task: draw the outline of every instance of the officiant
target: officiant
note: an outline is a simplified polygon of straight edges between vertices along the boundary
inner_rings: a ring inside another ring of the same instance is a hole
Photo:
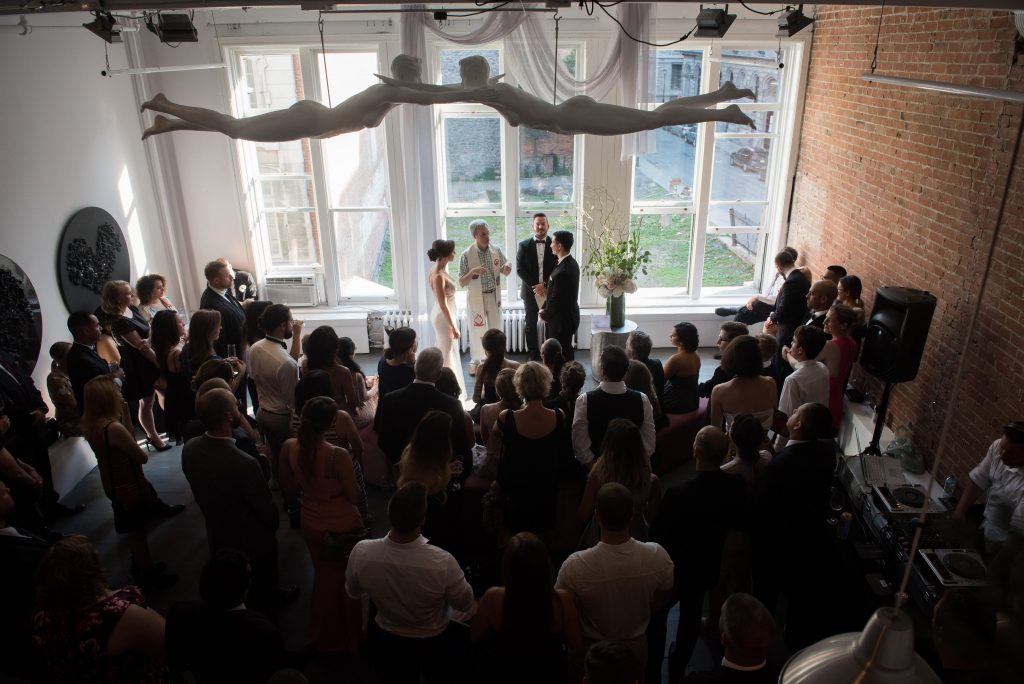
[[[502,329],[500,316],[501,276],[511,273],[511,267],[500,248],[490,245],[489,227],[484,220],[478,219],[471,222],[469,227],[474,243],[461,254],[459,270],[459,284],[467,289],[467,302],[471,360],[469,370],[470,375],[475,375],[476,368],[485,358],[482,342],[484,332],[492,328]]]
[[[545,213],[537,213],[533,216],[532,227],[532,236],[518,243],[518,249],[516,259],[516,270],[520,281],[521,291],[525,312],[525,333],[527,349],[531,360],[539,360],[541,343],[538,338],[538,313],[546,295],[545,284],[557,265],[557,259],[551,249],[551,239],[548,235],[549,223]]]

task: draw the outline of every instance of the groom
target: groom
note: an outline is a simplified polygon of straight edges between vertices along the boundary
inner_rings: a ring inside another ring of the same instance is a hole
[[[461,254],[459,273],[459,284],[467,289],[468,316],[471,358],[469,369],[470,376],[475,375],[477,367],[485,358],[482,342],[483,333],[492,328],[501,329],[500,311],[501,275],[508,275],[511,271],[511,266],[499,248],[489,244],[489,228],[485,221],[478,219],[471,222],[469,227],[474,243]]]

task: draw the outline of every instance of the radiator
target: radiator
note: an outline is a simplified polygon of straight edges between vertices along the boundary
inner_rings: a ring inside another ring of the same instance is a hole
[[[507,338],[507,352],[514,353],[525,353],[527,350],[525,332],[525,314],[524,309],[502,309],[501,316],[502,329]],[[415,327],[411,311],[392,309],[372,313],[371,316],[382,321],[385,331],[400,327]],[[458,313],[458,322],[460,333],[460,347],[464,352],[469,346],[469,326],[465,310]]]

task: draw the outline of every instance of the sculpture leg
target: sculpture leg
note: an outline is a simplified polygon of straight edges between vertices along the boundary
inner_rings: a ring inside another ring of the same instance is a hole
[[[153,135],[179,130],[189,130],[215,132],[211,129],[186,121],[178,119],[171,119],[158,114],[154,119],[154,123],[144,131],[142,138],[144,140]]]
[[[678,106],[691,107],[704,107],[722,102],[726,102],[743,98],[749,98],[756,101],[756,97],[752,90],[737,88],[731,81],[727,81],[722,87],[715,91],[700,95],[674,99],[659,106],[655,111]]]
[[[331,109],[310,100],[301,100],[286,109],[250,117],[237,118],[205,108],[177,104],[170,101],[160,93],[141,107],[173,116],[195,127],[177,125],[169,130],[203,130],[220,132],[232,138],[267,142],[295,140],[305,137],[316,137],[332,131]],[[167,132],[163,130],[157,130],[153,133]]]
[[[723,109],[684,107],[680,106],[656,110],[650,113],[658,124],[649,128],[667,126],[692,124],[710,121],[720,121],[749,126],[756,129],[755,125],[752,119],[742,112],[738,105],[733,104]]]

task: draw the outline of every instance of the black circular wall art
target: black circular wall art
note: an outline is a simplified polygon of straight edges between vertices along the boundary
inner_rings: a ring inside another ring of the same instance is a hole
[[[109,213],[97,207],[88,207],[75,213],[64,229],[58,252],[57,265],[61,294],[68,311],[92,311],[99,305],[102,286],[109,280],[130,280],[130,263],[127,243],[121,230],[116,221]]]
[[[42,334],[42,324],[39,300],[35,290],[27,274],[12,259],[0,254],[0,348],[21,358],[27,372],[31,373],[39,356]]]

